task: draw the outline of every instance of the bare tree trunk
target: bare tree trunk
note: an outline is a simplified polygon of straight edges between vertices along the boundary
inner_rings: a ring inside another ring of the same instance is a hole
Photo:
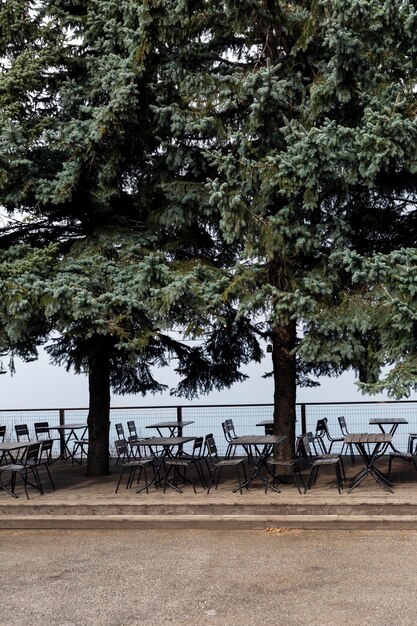
[[[288,461],[293,458],[295,439],[296,405],[296,361],[293,352],[296,345],[296,323],[292,321],[286,325],[273,327],[271,336],[274,383],[274,434],[287,436],[285,441],[277,447],[277,458]]]
[[[90,355],[89,362],[89,412],[88,416],[89,438],[89,443],[87,467],[87,476],[103,476],[109,474],[109,440],[110,418],[110,363],[109,348],[106,338],[97,336],[96,351]]]

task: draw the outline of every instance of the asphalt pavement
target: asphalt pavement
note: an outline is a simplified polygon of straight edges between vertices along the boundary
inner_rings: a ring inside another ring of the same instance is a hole
[[[196,530],[159,531],[117,530],[84,530],[0,531],[1,624],[9,626],[132,626],[186,625],[241,626],[329,626],[342,625],[369,626],[414,625],[417,621],[414,600],[417,578],[416,561],[417,531],[311,531],[271,528],[257,531],[218,531]]]

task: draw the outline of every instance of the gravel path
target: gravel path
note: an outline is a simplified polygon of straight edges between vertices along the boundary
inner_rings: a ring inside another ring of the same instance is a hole
[[[1,625],[14,626],[117,626],[202,625],[301,626],[370,625],[375,626],[414,625],[417,620],[413,600],[417,583],[415,556],[417,548],[417,531],[287,531],[283,528],[262,531],[0,531],[1,587]]]

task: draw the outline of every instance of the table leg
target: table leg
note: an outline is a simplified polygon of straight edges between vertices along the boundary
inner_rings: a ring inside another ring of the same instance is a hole
[[[365,467],[357,474],[352,478],[350,485],[349,493],[355,489],[370,473],[374,478],[383,488],[392,493],[393,493],[392,484],[384,474],[374,465],[375,461],[380,454],[378,454],[381,444],[376,444],[372,453],[370,454],[366,451],[365,444],[355,443],[361,456],[365,463]]]

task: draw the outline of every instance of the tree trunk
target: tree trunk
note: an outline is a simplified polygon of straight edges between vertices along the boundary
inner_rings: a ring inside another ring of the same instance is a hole
[[[89,440],[87,468],[87,476],[103,476],[109,474],[109,440],[110,418],[110,357],[108,343],[104,337],[97,337],[95,349],[89,357],[89,405],[88,424],[89,430],[88,434]]]
[[[279,445],[276,454],[277,458],[287,461],[293,458],[295,439],[296,405],[296,360],[293,351],[296,345],[296,323],[292,321],[287,325],[274,327],[271,334],[274,383],[274,434],[286,436],[285,442]]]

